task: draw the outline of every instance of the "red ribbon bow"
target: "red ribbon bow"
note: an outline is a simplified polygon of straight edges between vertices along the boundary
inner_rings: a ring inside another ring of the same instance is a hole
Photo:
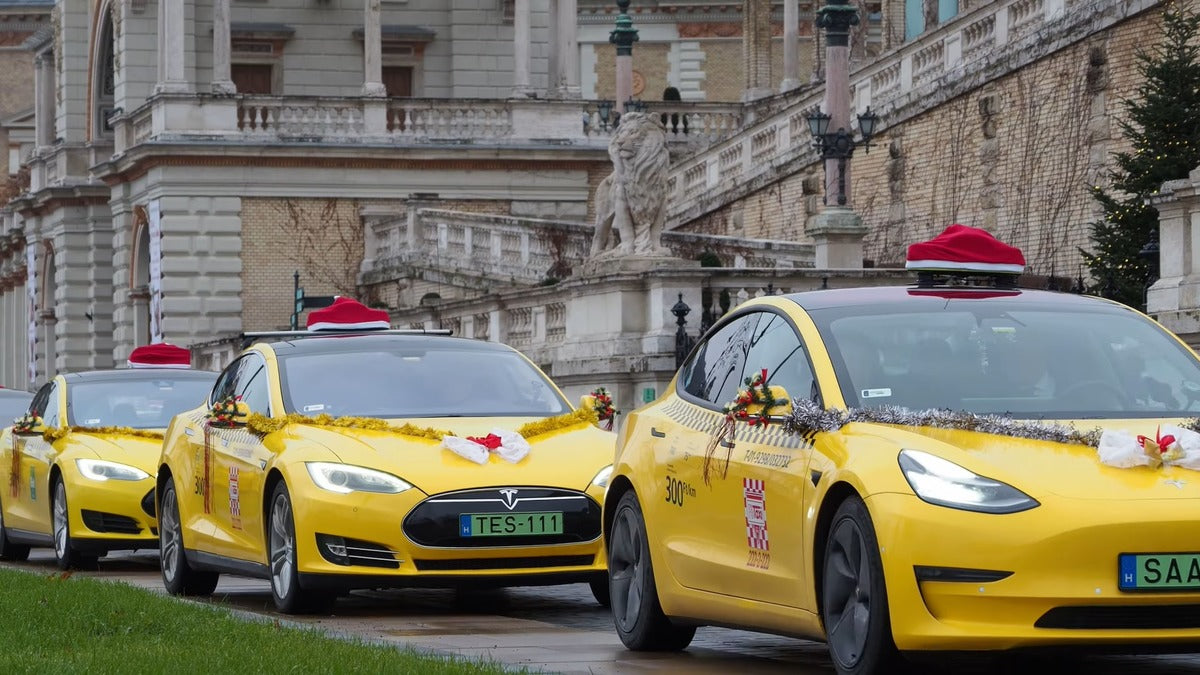
[[[489,434],[485,437],[468,437],[468,440],[484,446],[489,450],[494,450],[498,448],[502,445],[502,439],[498,436],[494,434]]]
[[[1154,441],[1158,448],[1159,454],[1165,454],[1169,449],[1177,440],[1173,435],[1169,434],[1165,436],[1161,436],[1161,429],[1156,429],[1156,435]],[[1147,441],[1152,440],[1145,436],[1140,435],[1136,438],[1140,445],[1144,448]]]

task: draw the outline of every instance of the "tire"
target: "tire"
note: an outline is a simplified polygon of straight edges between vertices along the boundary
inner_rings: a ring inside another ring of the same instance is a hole
[[[610,583],[606,575],[606,578],[590,581],[589,585],[592,593],[597,602],[603,607],[607,608],[611,607]]]
[[[218,573],[193,569],[187,561],[182,536],[182,528],[177,496],[173,480],[169,480],[164,489],[159,507],[159,531],[160,567],[165,588],[171,595],[194,596],[204,596],[211,595],[220,579]]]
[[[889,674],[902,670],[903,664],[892,638],[886,589],[878,543],[869,513],[863,501],[855,495],[845,500],[835,513],[828,532],[822,564],[821,617],[833,663],[839,675],[862,675]]]
[[[26,545],[12,543],[8,538],[4,527],[3,514],[3,506],[0,502],[0,560],[10,562],[19,562],[27,560],[30,553],[30,547]]]
[[[267,530],[268,536],[268,561],[272,596],[277,610],[283,614],[329,613],[337,596],[327,592],[306,591],[300,585],[299,581],[296,538],[293,511],[289,492],[285,483],[281,481],[276,485],[271,498]]]
[[[69,512],[65,484],[59,475],[54,481],[51,487],[52,500],[51,511],[53,549],[58,567],[63,570],[77,569],[84,570],[93,570],[97,568],[97,556],[81,553],[70,533]]]
[[[621,497],[615,512],[609,544],[609,587],[615,626],[620,639],[627,648],[634,651],[677,651],[685,649],[691,642],[696,632],[696,626],[675,625],[663,612],[658,598],[643,514],[634,492],[628,491]]]

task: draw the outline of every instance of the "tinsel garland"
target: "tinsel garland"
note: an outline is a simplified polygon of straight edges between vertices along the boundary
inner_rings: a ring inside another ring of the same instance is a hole
[[[248,418],[246,428],[258,434],[266,434],[278,431],[291,424],[296,424],[381,431],[395,433],[406,436],[440,441],[443,437],[454,434],[453,432],[408,424],[394,425],[382,419],[348,416],[336,417],[326,414],[313,417],[293,413],[284,418],[270,418],[258,413],[252,413]],[[582,408],[573,412],[562,415],[524,424],[515,431],[525,438],[530,438],[580,424],[595,424],[598,418],[594,410]]]
[[[1098,427],[1083,431],[1071,425],[1014,419],[1004,415],[987,415],[943,409],[917,411],[897,406],[882,406],[878,408],[863,408],[826,410],[811,400],[798,398],[793,401],[793,412],[782,421],[784,429],[791,433],[833,432],[852,422],[871,423],[968,431],[1035,440],[1098,447],[1102,430]],[[1192,420],[1193,424],[1200,426],[1200,420]]]
[[[54,443],[72,433],[83,433],[95,435],[122,435],[161,441],[165,437],[163,433],[149,430],[137,429],[126,427],[95,427],[74,426],[67,428],[56,428],[46,429],[41,435],[46,442]]]

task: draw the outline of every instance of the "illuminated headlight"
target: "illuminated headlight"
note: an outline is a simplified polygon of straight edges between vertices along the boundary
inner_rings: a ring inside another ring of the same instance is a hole
[[[1039,506],[1037,501],[1008,484],[978,475],[954,463],[931,454],[919,451],[904,449],[899,455],[899,464],[906,479],[919,498],[932,504],[971,511],[1000,514],[1020,512]]]
[[[345,494],[356,491],[391,494],[397,494],[412,488],[411,484],[393,475],[363,467],[337,463],[311,462],[305,465],[312,479],[317,486],[328,491]]]
[[[76,459],[78,469],[83,476],[89,479],[99,481],[113,480],[132,481],[139,481],[150,477],[149,474],[135,467],[123,464],[108,461],[91,459]]]
[[[614,467],[609,465],[598,473],[592,480],[592,484],[601,487],[607,487],[612,474]]]

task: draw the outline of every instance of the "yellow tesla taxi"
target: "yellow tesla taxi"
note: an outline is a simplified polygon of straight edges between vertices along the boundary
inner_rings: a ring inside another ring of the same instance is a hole
[[[153,504],[154,478],[165,428],[174,415],[203,401],[215,379],[216,373],[160,367],[85,372],[59,375],[41,388],[30,404],[28,412],[0,435],[0,560],[24,560],[32,547],[52,547],[60,568],[93,568],[97,558],[113,550],[128,550],[157,547],[158,536]]]
[[[506,586],[589,582],[600,601],[608,600],[600,525],[604,492],[613,457],[615,434],[599,429],[592,408],[573,409],[553,383],[522,354],[504,345],[415,331],[387,331],[387,314],[342,298],[333,307],[312,312],[309,335],[275,334],[250,347],[220,375],[206,407],[178,416],[164,443],[158,478],[162,574],[167,589],[174,594],[210,594],[220,572],[269,579],[276,608],[288,612],[325,611],[338,593],[357,588],[420,586]]]
[[[630,415],[621,438],[606,501],[604,523],[615,626],[624,644],[637,651],[686,649],[698,625],[716,624],[827,641],[838,673],[891,673],[904,654],[1068,646],[1177,650],[1200,643],[1200,412],[1200,360],[1185,344],[1147,317],[1127,307],[1096,298],[1016,288],[1011,250],[982,231],[953,230],[936,240],[909,248],[919,274],[915,286],[814,291],[752,300],[731,311],[703,337],[660,399]]]

